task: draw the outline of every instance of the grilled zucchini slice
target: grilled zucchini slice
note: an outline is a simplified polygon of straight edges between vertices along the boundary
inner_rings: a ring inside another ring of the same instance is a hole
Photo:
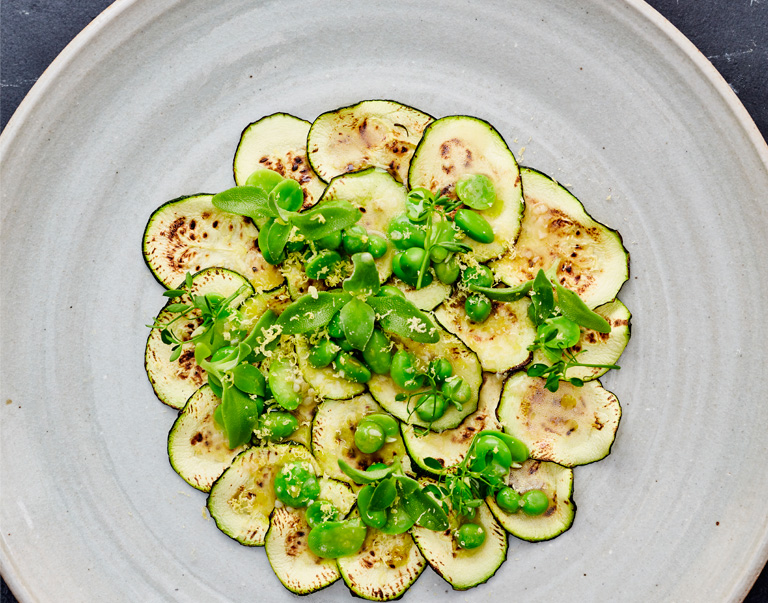
[[[164,403],[176,409],[181,409],[193,393],[207,381],[206,373],[197,364],[194,358],[194,345],[184,344],[178,361],[170,362],[171,345],[164,343],[161,338],[160,329],[151,329],[145,349],[145,367],[148,377],[157,396]],[[245,286],[248,290],[240,296],[239,301],[242,301],[253,293],[253,287],[244,277],[232,271],[221,268],[208,268],[193,276],[193,285],[190,293],[200,295],[216,292],[226,298],[233,294],[241,287]],[[179,339],[188,339],[199,323],[199,312],[196,310],[189,314],[189,319],[181,320],[174,324],[173,331]],[[164,308],[157,317],[157,321],[162,324],[172,319],[174,315]],[[190,303],[190,296],[186,294],[176,299],[169,301],[166,307],[173,303]],[[233,302],[237,306],[238,299]]]
[[[360,451],[354,444],[354,433],[360,420],[365,416],[384,411],[369,395],[365,394],[345,401],[326,400],[319,405],[312,425],[312,450],[325,475],[350,483],[350,478],[342,472],[337,462],[341,458],[354,468],[363,470],[375,463],[391,464],[395,459],[400,459],[404,470],[411,471],[410,461],[401,438],[394,442],[387,443],[375,453],[367,454]]]
[[[234,449],[230,449],[223,431],[215,425],[213,417],[215,409],[221,402],[208,385],[204,385],[191,396],[174,423],[168,437],[168,451],[170,463],[175,471],[189,484],[195,488],[204,492],[209,492],[213,484],[231,464],[233,459],[247,447],[242,445]]]
[[[305,447],[297,444],[278,444],[265,448],[251,447],[240,453],[213,485],[210,491],[207,503],[207,507],[217,526],[224,533],[246,546],[263,546],[270,523],[270,516],[275,506],[274,478],[283,465],[292,462],[306,462],[312,465],[316,473],[320,473],[316,461]]]
[[[518,368],[528,363],[532,356],[527,347],[533,344],[536,336],[536,329],[526,313],[531,301],[526,297],[515,302],[493,302],[491,314],[483,323],[477,323],[470,320],[465,311],[466,293],[458,291],[435,310],[435,317],[442,326],[455,335],[475,353],[476,353],[484,371],[503,372]]]
[[[490,510],[504,528],[518,538],[533,542],[553,539],[570,528],[574,521],[576,506],[572,500],[573,488],[573,470],[551,462],[530,460],[524,462],[520,468],[511,470],[507,479],[507,484],[521,494],[533,489],[542,490],[549,498],[549,505],[542,515],[530,516],[521,511],[513,514],[507,513],[500,508],[491,496],[487,500]]]
[[[564,187],[546,175],[530,168],[522,168],[521,173],[525,198],[525,212],[521,233],[513,252],[493,263],[491,267],[498,278],[510,286],[515,286],[535,277],[539,269],[549,270],[559,261],[556,277],[562,285],[576,292],[591,309],[613,300],[628,276],[629,257],[618,232],[610,229],[591,218],[579,200]]]
[[[496,416],[496,410],[498,406],[504,377],[495,373],[483,373],[483,386],[480,390],[477,410],[465,418],[463,422],[456,428],[437,433],[430,432],[424,435],[417,434],[411,425],[401,424],[403,440],[413,461],[424,471],[433,472],[424,462],[425,458],[432,457],[446,467],[458,464],[464,458],[475,435],[484,430],[502,430]]]
[[[401,597],[421,574],[427,565],[423,555],[408,532],[396,535],[387,534],[372,528],[368,528],[368,533],[361,549],[356,554],[337,559],[338,568],[346,584],[354,594],[365,599],[376,601],[389,601]]]
[[[306,145],[310,122],[285,113],[276,113],[264,117],[250,124],[243,131],[234,157],[233,166],[234,178],[237,185],[244,185],[249,175],[258,168],[271,169],[286,178],[291,178],[299,183],[304,193],[303,209],[311,207],[318,201],[324,190],[324,184],[312,169],[307,158]]]
[[[499,256],[512,246],[518,236],[523,208],[522,188],[518,164],[503,138],[489,123],[477,118],[468,116],[449,116],[434,121],[427,128],[415,152],[410,166],[408,180],[410,188],[423,187],[435,193],[455,198],[455,184],[462,176],[470,174],[481,174],[490,178],[494,185],[497,199],[492,207],[479,213],[486,219],[493,229],[495,240],[489,244],[479,243],[467,238],[464,242],[472,246],[475,257],[480,263]]]
[[[319,558],[308,548],[307,539],[310,529],[306,519],[305,509],[296,509],[284,506],[274,508],[270,521],[270,527],[265,540],[265,550],[271,566],[278,578],[288,590],[300,595],[312,593],[328,586],[341,577],[335,560]],[[354,504],[356,498],[348,485],[333,479],[320,478],[321,489],[320,500],[327,500],[337,508],[342,516],[346,516]]]
[[[323,368],[316,368],[311,365],[308,360],[310,344],[305,336],[296,336],[295,341],[298,365],[306,382],[312,387],[317,395],[323,398],[339,400],[348,399],[365,392],[365,385],[351,381],[342,377],[330,366]]]
[[[436,278],[428,285],[419,289],[407,284],[396,277],[392,277],[391,284],[399,288],[404,294],[406,299],[414,304],[418,308],[422,310],[432,310],[444,301],[449,295],[451,290],[450,286],[443,283]]]
[[[313,168],[323,180],[328,181],[335,176],[373,166],[385,169],[400,182],[406,182],[409,164],[415,148],[427,126],[434,118],[418,110],[394,101],[384,100],[369,100],[322,114],[313,122],[308,135],[309,160]]]
[[[182,285],[187,272],[195,273],[209,267],[223,267],[243,275],[249,280],[258,292],[273,289],[282,283],[283,277],[278,268],[267,263],[258,248],[258,231],[249,218],[221,211],[214,207],[211,201],[213,195],[199,194],[171,200],[154,211],[147,224],[143,238],[143,252],[145,261],[157,280],[167,288],[175,288]]]
[[[507,536],[505,531],[496,520],[486,505],[482,504],[476,510],[476,514],[473,520],[484,528],[486,536],[482,545],[473,549],[462,549],[456,545],[453,533],[459,526],[459,520],[453,515],[448,516],[452,526],[444,532],[436,532],[423,527],[415,526],[410,529],[414,539],[430,566],[456,590],[465,590],[483,583],[490,579],[506,559],[507,551]]]
[[[415,355],[425,366],[433,359],[448,358],[453,366],[453,375],[462,377],[472,389],[472,397],[460,410],[450,405],[443,416],[431,424],[424,422],[414,413],[409,417],[410,412],[413,408],[413,402],[409,410],[408,402],[396,400],[396,396],[401,393],[409,393],[396,385],[389,375],[374,374],[368,385],[371,394],[384,409],[402,421],[429,428],[437,432],[456,427],[467,416],[477,410],[478,394],[482,381],[482,369],[475,353],[466,347],[457,337],[437,327],[440,331],[440,340],[435,343],[419,343],[390,334],[390,336],[395,345],[402,348]],[[415,404],[416,397],[412,400]]]
[[[562,380],[556,393],[545,389],[545,379],[528,377],[523,371],[515,374],[505,383],[498,411],[498,417],[507,432],[523,441],[529,447],[531,459],[552,461],[568,467],[596,462],[608,455],[617,430],[621,414],[621,407],[615,395],[605,390],[597,380],[587,382],[580,388]]]

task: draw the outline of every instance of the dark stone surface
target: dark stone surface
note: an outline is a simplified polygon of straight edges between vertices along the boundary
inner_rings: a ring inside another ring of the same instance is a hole
[[[764,137],[768,139],[768,0],[648,0],[650,4],[686,35],[717,68],[739,97],[753,118]],[[0,126],[4,127],[23,98],[38,78],[69,41],[112,2],[108,0],[3,0],[0,5]],[[764,570],[746,599],[745,603],[763,603],[768,601],[768,570]],[[15,600],[3,581],[0,585],[0,603],[11,603]]]

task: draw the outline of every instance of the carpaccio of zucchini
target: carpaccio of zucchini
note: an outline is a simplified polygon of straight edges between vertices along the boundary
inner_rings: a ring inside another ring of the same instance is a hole
[[[160,205],[149,218],[143,241],[144,260],[170,300],[160,311],[145,347],[146,371],[159,400],[180,412],[167,437],[172,468],[191,486],[208,494],[207,507],[219,529],[244,546],[264,546],[277,578],[293,593],[308,594],[342,579],[356,596],[382,601],[400,598],[428,565],[457,590],[472,588],[491,578],[506,558],[508,534],[527,541],[549,540],[565,532],[574,522],[573,467],[598,461],[609,453],[622,414],[617,397],[596,380],[615,364],[630,339],[630,311],[615,297],[628,277],[628,255],[617,232],[597,222],[566,188],[536,169],[520,167],[501,133],[483,119],[462,115],[435,117],[392,100],[368,100],[323,113],[312,123],[285,113],[270,114],[245,127],[234,157],[235,192],[226,199],[276,199],[250,212],[208,193],[182,197]],[[503,464],[495,486],[472,485],[481,494],[471,512],[454,506],[445,481],[476,461],[475,435],[500,432],[514,437],[528,456]],[[281,502],[281,473],[298,467],[314,476],[313,493],[294,505]],[[311,532],[334,523],[355,527],[346,533],[362,539],[351,549],[318,555],[329,546]],[[537,512],[516,512],[494,495],[504,487],[515,496],[537,491],[544,497]],[[445,511],[440,521],[412,516],[413,482]],[[318,238],[303,237],[302,223],[321,229],[339,207],[356,218]],[[390,479],[375,481],[376,493],[357,476],[394,466]],[[484,538],[468,544],[459,533],[467,523]],[[558,360],[579,359],[555,372]],[[381,505],[386,481],[392,499]]]

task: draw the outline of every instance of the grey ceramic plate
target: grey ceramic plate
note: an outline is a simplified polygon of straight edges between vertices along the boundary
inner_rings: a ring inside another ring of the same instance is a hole
[[[768,253],[768,148],[724,81],[689,42],[645,4],[636,0],[473,2],[276,2],[185,0],[123,1],[108,9],[66,49],[32,91],[2,135],[2,384],[0,558],[3,573],[22,600],[292,600],[273,575],[261,550],[244,548],[217,531],[203,510],[206,497],[184,485],[166,461],[166,435],[176,413],[155,400],[142,368],[146,324],[162,304],[161,290],[141,261],[140,238],[149,213],[168,198],[231,186],[231,159],[242,127],[265,114],[284,110],[311,120],[321,112],[365,98],[394,98],[438,116],[464,112],[485,118],[499,129],[523,163],[544,170],[570,187],[597,219],[619,229],[632,256],[632,276],[619,295],[633,312],[633,337],[620,370],[603,381],[621,399],[625,412],[612,454],[605,461],[575,470],[576,521],[572,530],[550,543],[530,544],[511,539],[508,560],[491,582],[467,593],[453,593],[437,575],[427,570],[405,597],[413,601],[506,599],[512,593],[528,601],[575,600],[699,601],[740,599],[766,559],[768,476],[764,468],[768,425],[765,303],[768,287],[764,259]],[[338,583],[309,601],[348,599],[346,588]]]

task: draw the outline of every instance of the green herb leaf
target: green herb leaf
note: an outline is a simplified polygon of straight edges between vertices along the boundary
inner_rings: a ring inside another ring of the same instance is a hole
[[[223,191],[213,196],[212,201],[213,205],[220,210],[249,217],[255,221],[260,222],[270,218],[277,218],[276,213],[269,208],[268,200],[268,196],[261,187],[251,186],[238,186]]]
[[[608,333],[612,330],[610,324],[601,316],[592,311],[575,292],[569,290],[556,283],[555,286],[557,293],[557,304],[563,316],[584,327],[590,329],[603,333]]]
[[[470,283],[469,288],[471,291],[484,294],[487,297],[492,300],[504,302],[514,302],[519,300],[526,296],[532,289],[533,279],[514,287],[497,288],[489,287],[482,287]]]
[[[276,322],[284,334],[301,334],[313,331],[326,325],[341,308],[352,299],[348,293],[341,291],[320,292],[314,297],[309,294],[304,295],[287,307],[281,314]]]
[[[418,482],[404,476],[396,476],[402,490],[402,499],[406,512],[414,519],[416,524],[435,531],[442,531],[448,529],[449,525],[447,515],[441,504],[421,488]]]
[[[362,216],[360,210],[347,201],[341,200],[331,200],[323,202],[306,212],[295,215],[292,219],[292,223],[307,240],[313,241],[327,236],[355,224]]]
[[[538,326],[553,314],[554,310],[554,295],[551,284],[546,274],[543,270],[539,270],[533,282],[533,290],[531,295],[533,319],[534,324]]]
[[[420,343],[434,343],[439,341],[439,332],[430,318],[413,304],[405,299],[393,296],[385,297],[371,297],[366,301],[375,311],[382,328],[387,331]]]
[[[379,274],[373,256],[367,252],[362,253],[357,253],[352,256],[354,267],[353,274],[343,282],[343,290],[351,294],[366,297],[377,294],[380,289]]]
[[[232,370],[233,384],[240,390],[248,394],[253,394],[262,397],[266,395],[265,378],[257,367],[251,364],[245,363],[241,363]]]
[[[185,294],[185,291],[180,289],[171,289],[173,290],[168,290],[164,292],[163,291],[163,296],[171,298],[175,298]]]
[[[370,508],[376,510],[382,510],[392,505],[397,495],[396,482],[394,477],[390,476],[390,477],[383,479],[375,488],[369,503]]]
[[[436,459],[432,457],[425,457],[424,460],[425,465],[431,470],[438,472],[442,472],[444,468],[442,464]]]
[[[346,340],[355,348],[362,351],[365,347],[373,332],[375,321],[375,311],[366,303],[357,298],[352,298],[349,302],[342,307],[340,311],[341,323]]]
[[[362,471],[352,467],[342,459],[338,459],[337,462],[341,470],[357,484],[370,484],[383,479],[394,473],[400,467],[399,462],[395,462],[391,466],[383,468],[366,471]]]

